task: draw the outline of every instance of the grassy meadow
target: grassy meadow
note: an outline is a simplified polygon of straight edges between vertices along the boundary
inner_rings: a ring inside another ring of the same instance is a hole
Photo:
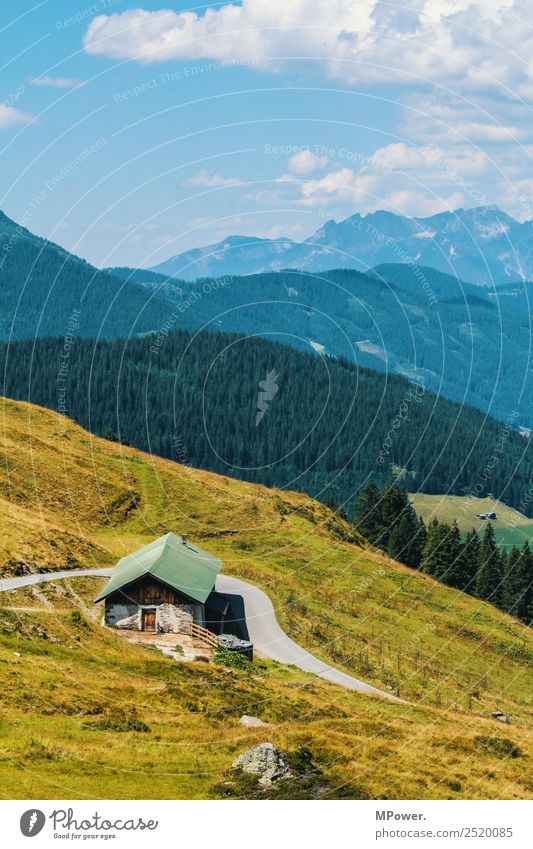
[[[222,798],[229,783],[232,760],[248,746],[268,740],[290,752],[306,745],[324,776],[324,798],[525,798],[533,788],[527,769],[533,750],[532,732],[521,722],[507,727],[469,711],[394,704],[340,689],[296,670],[270,662],[256,661],[248,671],[229,670],[209,663],[181,664],[165,658],[155,650],[133,644],[101,627],[91,602],[102,580],[94,578],[76,578],[6,594],[1,612],[0,661],[2,672],[0,751],[3,798]],[[243,728],[237,720],[244,712],[270,723],[267,728]]]
[[[433,517],[441,521],[451,523],[456,520],[461,531],[465,533],[473,528],[482,532],[486,522],[477,518],[477,513],[495,512],[497,516],[496,520],[491,520],[499,546],[508,549],[514,545],[521,547],[526,541],[531,543],[533,539],[533,520],[529,519],[518,511],[504,504],[496,499],[488,498],[471,498],[467,496],[437,495],[429,495],[422,493],[411,493],[409,497],[417,514],[423,517],[427,524]]]
[[[533,631],[489,605],[444,586],[374,552],[331,511],[302,494],[277,491],[185,467],[93,437],[66,419],[32,405],[3,401],[3,461],[0,476],[0,542],[5,574],[110,565],[125,553],[167,531],[185,532],[224,561],[223,570],[258,585],[271,596],[284,629],[298,642],[327,661],[411,702],[405,705],[348,692],[294,669],[259,660],[248,671],[228,670],[211,663],[178,664],[150,648],[134,645],[101,625],[101,609],[92,604],[102,579],[77,577],[0,594],[0,668],[2,672],[0,739],[2,793],[5,798],[223,798],[233,758],[251,744],[268,740],[291,751],[305,744],[325,776],[324,798],[347,794],[354,798],[528,798],[532,791],[531,671]],[[237,721],[245,712],[269,722],[269,728],[245,729]],[[510,725],[502,725],[489,715],[498,708],[510,717]]]

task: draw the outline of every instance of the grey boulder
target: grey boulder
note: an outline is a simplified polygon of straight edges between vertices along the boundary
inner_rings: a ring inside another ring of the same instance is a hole
[[[291,775],[285,757],[285,753],[269,742],[265,742],[250,748],[236,758],[233,763],[233,768],[237,769],[239,768],[246,772],[259,776],[259,784],[266,787],[270,786],[274,780]]]
[[[498,721],[505,724],[509,724],[509,719],[503,712],[499,711],[495,711],[490,715]]]
[[[257,727],[264,726],[268,724],[256,717],[244,715],[239,720],[240,724],[246,727],[252,728]]]

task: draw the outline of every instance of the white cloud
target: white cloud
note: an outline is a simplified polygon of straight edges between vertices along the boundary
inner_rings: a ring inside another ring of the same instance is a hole
[[[47,86],[59,88],[72,88],[81,83],[81,81],[75,78],[61,77],[53,77],[49,75],[44,75],[31,81],[31,85],[42,86]]]
[[[28,123],[32,119],[32,115],[23,112],[15,108],[4,103],[0,103],[0,129],[8,128],[22,124]]]
[[[146,63],[181,58],[212,58],[227,59],[242,55],[243,49],[262,64],[274,51],[292,55],[295,48],[304,49],[307,56],[324,55],[324,47],[328,53],[335,52],[335,42],[343,33],[362,34],[371,31],[373,24],[371,16],[376,0],[336,0],[314,5],[311,26],[308,3],[303,0],[245,0],[241,6],[227,4],[216,9],[208,8],[202,16],[192,12],[177,13],[167,10],[151,12],[141,9],[133,9],[120,14],[96,16],[91,22],[84,39],[85,50],[90,54],[133,59]]]
[[[478,94],[475,101],[462,100],[449,94],[445,95],[441,93],[439,97],[419,93],[407,99],[401,128],[403,133],[413,139],[463,147],[466,143],[474,146],[495,148],[499,145],[506,147],[515,144],[521,144],[532,136],[530,110],[518,102],[513,103],[495,98],[490,98],[483,94]]]
[[[386,173],[356,172],[348,168],[339,169],[317,180],[310,180],[301,186],[301,205],[307,207],[334,208],[340,218],[356,210],[362,213],[366,213],[384,209],[400,214],[415,216],[431,215],[446,209],[453,210],[464,204],[465,198],[464,190],[453,185],[444,187],[439,191],[435,191],[434,185],[426,185],[419,172],[414,167],[396,176]]]
[[[365,173],[370,173],[374,170],[400,174],[413,174],[422,180],[438,172],[450,174],[451,172],[472,177],[478,177],[486,173],[489,163],[487,156],[481,151],[466,145],[460,150],[444,150],[435,145],[427,145],[421,146],[409,145],[403,142],[396,142],[377,149],[361,171]]]
[[[524,197],[532,195],[533,134],[530,103],[533,98],[533,30],[529,24],[532,0],[418,0],[389,4],[373,0],[320,0],[310,6],[309,0],[242,0],[241,4],[226,3],[200,13],[131,9],[121,14],[100,15],[92,20],[83,39],[86,53],[148,64],[161,61],[200,59],[227,61],[252,57],[254,66],[269,73],[280,73],[288,69],[305,70],[345,85],[397,84],[402,115],[398,141],[381,147],[360,169],[304,151],[289,159],[287,173],[273,179],[273,185],[240,198],[265,207],[282,207],[284,202],[310,208],[322,205],[341,214],[385,208],[420,216],[458,205],[473,206],[485,200],[503,205],[519,217],[524,217]],[[240,181],[201,171],[188,181],[188,185],[215,187],[237,185]]]
[[[309,208],[322,208],[330,210],[333,217],[343,218],[356,210],[363,213],[383,209],[414,216],[427,215],[464,205],[473,207],[490,201],[485,195],[487,175],[491,172],[492,164],[484,153],[468,146],[450,151],[434,145],[409,145],[404,142],[395,142],[377,149],[358,170],[338,162],[328,173],[297,180],[292,174],[282,175],[275,180],[276,190],[264,190],[254,198],[259,205],[282,207],[284,203]]]
[[[214,173],[210,173],[207,171],[202,169],[191,177],[185,180],[183,184],[189,186],[199,186],[216,188],[219,187],[225,187],[242,185],[244,181],[236,178],[226,178]]]
[[[321,203],[366,208],[372,203],[405,203],[416,215],[415,203],[423,203],[425,208],[457,202],[474,205],[489,185],[494,203],[513,198],[511,205],[516,211],[518,191],[525,195],[531,183],[531,153],[526,152],[532,139],[530,102],[533,97],[533,28],[529,24],[532,0],[418,0],[389,4],[374,0],[313,0],[311,17],[309,0],[245,0],[239,5],[227,3],[200,13],[131,9],[121,14],[100,15],[91,21],[84,39],[86,53],[147,63],[175,60],[204,59],[229,62],[252,56],[254,67],[272,73],[303,69],[345,85],[398,84],[398,100],[402,110],[401,136],[419,146],[398,142],[375,152],[372,162],[358,170],[346,167],[346,161],[328,162],[305,150],[289,160],[287,171],[275,180],[276,186],[241,198],[267,208],[286,199],[308,206]],[[220,186],[237,184],[202,171],[191,185]],[[433,145],[440,149],[438,162],[429,149]],[[329,166],[330,174],[316,173]],[[394,169],[390,178],[383,171]]]
[[[233,59],[246,54],[253,57],[261,68],[275,72],[291,64],[301,67],[301,59],[316,62],[327,76],[347,82],[398,81],[447,81],[455,87],[464,84],[465,88],[507,86],[511,95],[523,86],[525,92],[533,82],[533,31],[528,25],[531,0],[420,0],[407,6],[383,4],[376,0],[331,0],[314,4],[311,17],[308,0],[243,0],[242,5],[227,4],[206,10],[203,14],[165,10],[147,11],[139,7],[120,14],[100,15],[91,20],[83,42],[87,53],[148,63],[177,59]],[[302,58],[296,62],[292,58],[296,55]]]
[[[295,174],[307,174],[317,170],[326,166],[329,160],[327,156],[319,156],[315,154],[310,150],[306,149],[294,154],[288,161],[288,171]]]

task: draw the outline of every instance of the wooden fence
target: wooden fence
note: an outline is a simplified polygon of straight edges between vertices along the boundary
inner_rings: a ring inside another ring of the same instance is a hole
[[[214,648],[218,648],[218,637],[207,629],[194,623],[191,623],[190,630],[190,634],[193,639],[197,639],[207,643]]]

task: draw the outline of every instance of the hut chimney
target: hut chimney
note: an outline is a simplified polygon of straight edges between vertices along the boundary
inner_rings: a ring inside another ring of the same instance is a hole
[[[187,545],[188,543],[188,536],[187,534],[183,534],[182,537],[182,544]]]

